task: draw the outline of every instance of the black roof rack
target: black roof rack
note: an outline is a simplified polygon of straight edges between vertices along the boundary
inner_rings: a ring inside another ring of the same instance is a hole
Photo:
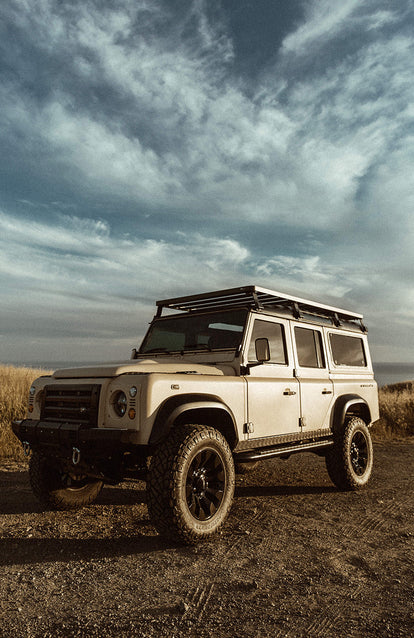
[[[240,307],[254,308],[259,310],[265,307],[284,307],[291,308],[295,317],[299,318],[302,312],[333,318],[335,325],[340,325],[341,320],[358,320],[362,323],[363,315],[285,294],[257,286],[246,286],[183,297],[157,301],[157,316],[160,317],[164,308],[189,312],[217,309],[226,309]]]

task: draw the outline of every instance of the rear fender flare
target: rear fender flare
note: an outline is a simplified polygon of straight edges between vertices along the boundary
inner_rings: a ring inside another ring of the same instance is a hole
[[[370,409],[366,401],[360,396],[356,394],[347,394],[339,397],[336,401],[333,411],[332,426],[331,426],[334,433],[338,433],[342,428],[345,422],[348,413],[354,411],[366,422],[367,426],[371,423],[371,416]]]

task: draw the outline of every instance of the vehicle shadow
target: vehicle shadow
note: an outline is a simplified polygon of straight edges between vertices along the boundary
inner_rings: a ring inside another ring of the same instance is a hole
[[[281,496],[304,495],[310,494],[311,495],[337,492],[338,490],[335,486],[325,485],[314,486],[304,485],[268,485],[264,486],[252,485],[247,486],[236,486],[235,493],[235,498],[254,497],[260,496],[264,497],[269,496]]]
[[[168,542],[160,536],[144,535],[137,534],[117,537],[118,538],[91,538],[87,539],[81,538],[60,539],[46,538],[8,538],[0,539],[0,566],[22,565],[55,562],[69,563],[75,561],[87,561],[105,558],[113,558],[151,552],[155,552],[177,547],[177,545]],[[144,526],[148,525],[148,521],[141,521]],[[141,526],[139,521],[137,527]]]
[[[95,504],[100,505],[125,505],[146,504],[146,494],[145,490],[138,488],[123,488],[111,486],[105,486],[97,499],[96,498]]]
[[[17,489],[14,486],[9,488],[2,486],[0,500],[0,515],[9,515],[30,514],[39,513],[44,511],[32,492],[29,484]],[[135,488],[122,488],[105,486],[93,505],[107,506],[106,505],[114,506],[146,504],[146,495],[144,490]]]

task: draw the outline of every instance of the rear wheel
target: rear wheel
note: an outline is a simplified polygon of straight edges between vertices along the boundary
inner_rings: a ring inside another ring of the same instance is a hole
[[[34,494],[45,508],[52,509],[63,510],[80,508],[93,502],[99,494],[103,486],[103,482],[88,477],[67,472],[60,468],[58,462],[44,456],[37,452],[33,452],[30,460],[29,469],[30,482]]]
[[[208,538],[217,532],[226,520],[233,500],[235,475],[232,453],[225,439],[220,432],[211,427],[200,425],[180,425],[173,429],[167,438],[159,446],[152,457],[147,482],[147,501],[150,518],[159,533],[173,540],[191,544]]]
[[[334,444],[328,451],[326,455],[326,465],[330,478],[337,487],[344,490],[353,490],[358,489],[366,485],[371,475],[373,463],[373,448],[370,433],[364,421],[358,417],[351,417],[345,424],[341,431],[336,435]]]

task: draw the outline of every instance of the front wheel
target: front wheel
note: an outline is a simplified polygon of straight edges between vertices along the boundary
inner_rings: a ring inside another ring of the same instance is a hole
[[[227,518],[233,500],[235,477],[234,465],[231,451],[225,439],[220,432],[211,427],[200,425],[181,425],[174,428],[154,452],[149,469],[147,485],[147,500],[149,515],[158,532],[169,539],[191,544],[208,538],[218,531]]]
[[[98,497],[104,482],[83,476],[69,473],[60,468],[58,463],[37,452],[33,452],[29,464],[29,474],[31,486],[34,494],[45,508],[59,510],[67,510],[79,508],[90,504]]]
[[[362,487],[366,485],[371,475],[373,463],[373,448],[370,433],[364,421],[358,417],[352,417],[345,424],[342,430],[336,434],[334,444],[328,451],[325,458],[329,476],[335,485],[342,490],[354,490]]]

